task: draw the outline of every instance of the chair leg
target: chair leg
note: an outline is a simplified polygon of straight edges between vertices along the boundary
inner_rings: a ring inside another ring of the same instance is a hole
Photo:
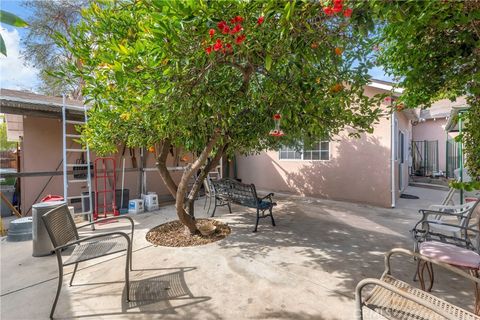
[[[231,206],[229,200],[228,200],[227,204],[229,209],[229,213],[231,214],[232,213]]]
[[[208,198],[207,194],[205,194],[205,200],[203,209],[205,210],[207,202],[207,198]]]
[[[427,270],[429,275],[430,283],[429,288],[426,290],[430,293],[433,287],[434,281],[434,275],[433,264],[431,262],[427,262]]]
[[[272,225],[272,226],[276,226],[275,221],[273,215],[272,208],[269,209]]]
[[[414,240],[413,252],[417,253],[419,252],[418,245],[418,241]],[[415,282],[417,281],[418,272],[419,272],[418,268],[417,268],[414,275],[412,280]],[[418,260],[416,259],[418,258],[414,257],[414,261]]]
[[[62,264],[61,257],[59,257],[59,253],[57,251],[57,257],[59,264],[58,263],[59,276],[57,290],[56,294],[51,310],[50,314],[50,318],[53,319],[54,311],[55,311],[58,300],[60,293],[63,281],[63,268]]]
[[[130,271],[133,271],[133,260],[132,262],[133,258],[133,253],[134,252],[130,251],[130,255],[129,262]]]
[[[126,301],[129,302],[130,300],[130,292],[129,275],[129,271],[131,268],[131,245],[129,244],[126,257],[125,277],[126,285]]]
[[[75,264],[72,276],[69,283],[69,286],[72,286],[73,280],[76,273],[78,267],[78,263],[75,263]]]

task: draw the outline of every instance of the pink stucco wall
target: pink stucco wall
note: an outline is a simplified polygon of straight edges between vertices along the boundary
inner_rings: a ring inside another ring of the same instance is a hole
[[[22,151],[21,172],[49,171],[62,171],[63,167],[61,166],[62,154],[62,125],[60,120],[54,119],[31,117],[24,117],[24,133]],[[63,176],[56,176],[48,183],[49,177],[29,177],[21,179],[22,190],[21,194],[22,210],[25,213],[29,210],[37,197],[41,198],[49,194],[54,194],[63,195]],[[147,172],[147,191],[157,192],[160,196],[169,194],[161,178],[157,172]],[[127,172],[125,175],[125,188],[130,190],[130,199],[139,198],[139,172]],[[147,167],[154,167],[155,163],[154,155],[150,153],[146,153]],[[69,190],[69,194],[76,195],[85,190],[80,190],[78,186],[73,185]],[[125,152],[126,168],[132,168],[132,165],[128,150]],[[117,168],[121,168],[122,162],[121,154],[116,154]],[[121,184],[121,175],[118,173],[117,178],[116,188],[120,190]],[[72,155],[68,163],[74,163],[78,155]],[[138,148],[136,154],[137,163],[140,164],[140,156]],[[174,178],[179,178],[181,173],[173,173]],[[92,153],[92,162],[96,155]],[[169,163],[173,163],[173,159],[169,158]],[[45,191],[41,191],[46,184]],[[73,147],[77,147],[74,143]]]
[[[364,134],[358,139],[348,137],[346,131],[333,139],[330,144],[330,160],[322,161],[279,160],[279,153],[275,151],[267,151],[255,156],[238,156],[238,175],[245,183],[253,183],[260,189],[326,198],[364,203],[385,207],[391,207],[391,140],[391,119],[384,117],[375,125],[373,134]],[[409,131],[409,121],[401,116],[398,124]],[[378,89],[366,88],[366,94],[371,95],[385,92]],[[405,170],[406,174],[405,178],[408,182],[408,170]]]
[[[446,146],[447,134],[444,129],[447,121],[444,117],[439,119],[429,119],[419,123],[413,127],[413,141],[423,141],[425,140],[430,141],[438,141],[439,170],[446,171]]]
[[[269,151],[256,155],[237,157],[238,175],[244,183],[254,183],[259,189],[356,202],[370,204],[383,207],[391,207],[391,118],[385,115],[374,127],[374,134],[364,134],[358,139],[348,137],[346,130],[330,142],[330,161],[279,160],[279,151]],[[408,148],[411,137],[411,124],[407,117],[401,112],[396,112],[398,128],[406,133],[406,160],[402,166],[403,188],[408,185],[409,171]],[[398,188],[399,163],[398,159],[395,163],[395,172],[396,198],[401,194]],[[386,92],[379,89],[368,87],[364,91],[369,96]]]

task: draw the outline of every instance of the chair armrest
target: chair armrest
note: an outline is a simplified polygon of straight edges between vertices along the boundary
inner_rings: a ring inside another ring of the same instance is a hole
[[[83,242],[88,241],[95,239],[108,237],[115,236],[115,235],[124,237],[127,241],[129,248],[131,245],[131,240],[128,234],[124,233],[126,232],[114,231],[116,232],[110,232],[99,234],[94,235],[86,237],[73,241],[69,242],[64,245],[59,246],[53,249],[56,251],[69,247],[73,245],[79,244]]]
[[[439,219],[434,219],[437,220],[441,219],[441,216],[457,217],[460,221],[465,216],[461,213],[457,213],[449,212],[438,211],[422,209],[418,211],[422,214],[422,217],[414,226],[410,231],[413,232],[420,230],[424,230],[422,229],[418,229],[418,226],[427,222],[430,215],[434,215],[439,217]]]
[[[92,224],[104,222],[111,220],[120,219],[125,219],[129,220],[133,227],[134,223],[133,220],[131,217],[125,216],[115,216],[113,217],[109,217],[96,220],[96,221],[85,224],[78,227],[77,226],[77,230],[84,227],[92,225]]]
[[[387,275],[391,275],[390,257],[395,254],[401,254],[417,258],[425,261],[430,262],[452,272],[474,282],[478,285],[480,285],[480,279],[475,277],[464,271],[458,268],[452,266],[443,262],[427,257],[406,249],[400,248],[394,248],[385,254],[385,270],[382,276]]]
[[[421,221],[425,221],[428,220],[428,216],[432,215],[441,216],[451,216],[459,218],[463,218],[464,217],[464,213],[469,211],[470,210],[466,210],[461,212],[449,212],[432,210],[422,209],[418,211],[423,214],[422,219]]]
[[[379,279],[368,278],[362,280],[357,284],[356,289],[355,295],[356,309],[356,319],[361,320],[363,319],[362,310],[362,297],[361,293],[363,288],[368,285],[373,285],[380,286],[404,298],[414,302],[424,307],[429,309],[445,318],[449,320],[456,320],[457,317],[443,310],[438,310],[438,307],[420,298],[409,293],[394,286]]]
[[[472,205],[470,205],[467,203],[468,204],[456,205],[430,205],[427,210],[431,210],[435,211],[446,210],[465,211],[467,211],[471,209]]]
[[[107,222],[105,221],[120,219],[124,219],[129,220],[129,221],[131,224],[131,236],[133,240],[134,226],[134,222],[132,218],[127,216],[116,216],[114,217],[109,217],[101,219],[96,220],[95,222],[91,222],[77,227],[77,230],[83,228],[87,226],[90,226],[96,223]]]

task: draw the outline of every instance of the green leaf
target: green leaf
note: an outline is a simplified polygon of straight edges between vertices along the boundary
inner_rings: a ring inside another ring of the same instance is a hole
[[[120,50],[123,54],[128,55],[129,53],[128,49],[124,46],[121,44],[118,45],[118,46]]]
[[[270,54],[267,54],[267,55],[265,59],[265,67],[267,71],[270,71],[272,64],[272,58]]]
[[[28,23],[27,23],[23,20],[17,16],[11,13],[7,12],[3,10],[0,10],[0,22],[3,23],[13,26],[18,27],[24,27],[28,26]]]
[[[2,36],[0,34],[0,53],[1,53],[6,56],[7,56],[6,50],[6,46]]]

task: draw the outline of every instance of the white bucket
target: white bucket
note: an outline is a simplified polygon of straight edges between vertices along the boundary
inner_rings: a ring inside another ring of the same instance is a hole
[[[144,203],[142,199],[133,199],[129,201],[128,212],[130,214],[135,214],[144,212]]]
[[[149,192],[148,194],[142,194],[142,198],[144,201],[145,208],[147,211],[151,211],[156,210],[159,208],[158,200],[158,196],[157,194],[153,192]]]

